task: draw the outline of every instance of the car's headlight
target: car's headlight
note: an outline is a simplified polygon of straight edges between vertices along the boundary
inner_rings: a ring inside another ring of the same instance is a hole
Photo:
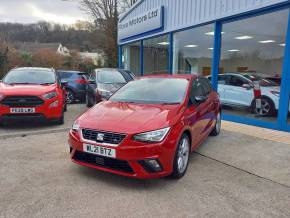
[[[109,98],[112,94],[110,91],[98,88],[98,92],[102,97]]]
[[[75,121],[72,126],[72,130],[75,131],[79,131],[80,127],[80,126],[77,121]]]
[[[47,99],[51,99],[57,97],[57,92],[50,92],[48,93],[47,93],[41,96],[44,98]]]
[[[272,94],[278,97],[280,97],[280,92],[276,91],[271,91]]]
[[[170,129],[170,127],[168,127],[166,128],[157,130],[143,133],[138,134],[133,136],[133,139],[137,141],[146,142],[161,142],[166,136]]]

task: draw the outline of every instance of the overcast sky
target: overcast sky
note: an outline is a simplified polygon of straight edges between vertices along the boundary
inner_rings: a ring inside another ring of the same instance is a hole
[[[87,20],[88,18],[80,8],[77,0],[68,1],[54,0],[0,0],[0,22],[8,22],[31,23],[40,21],[57,22],[55,23],[71,24],[78,20]]]

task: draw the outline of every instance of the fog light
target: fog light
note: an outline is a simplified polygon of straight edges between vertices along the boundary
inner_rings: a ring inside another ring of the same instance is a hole
[[[148,159],[140,161],[139,162],[146,171],[151,173],[158,172],[162,171],[162,167],[158,160],[156,159]]]
[[[59,101],[57,101],[59,100],[55,101],[49,105],[49,108],[55,107],[59,107],[58,106]]]

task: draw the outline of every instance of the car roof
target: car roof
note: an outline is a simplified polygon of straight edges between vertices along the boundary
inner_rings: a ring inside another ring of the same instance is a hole
[[[155,75],[150,75],[142,77],[144,78],[173,78],[186,79],[190,80],[191,78],[196,79],[198,78],[198,75],[194,74],[172,74],[174,75],[166,74],[157,74]]]
[[[85,73],[80,71],[66,70],[57,70],[58,73],[74,73],[81,74],[85,74]]]
[[[54,71],[54,69],[52,68],[48,68],[34,67],[22,67],[18,68],[15,68],[11,70],[18,71],[19,70],[20,71],[25,70],[29,70],[44,71]]]

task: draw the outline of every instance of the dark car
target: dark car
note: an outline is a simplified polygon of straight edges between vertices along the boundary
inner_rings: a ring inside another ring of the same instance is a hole
[[[57,71],[62,81],[64,81],[68,82],[68,85],[66,89],[67,93],[67,98],[66,96],[67,103],[72,103],[76,101],[76,100],[83,101],[81,102],[85,101],[87,84],[87,80],[86,73],[81,72],[77,71],[69,71],[59,70]]]
[[[88,107],[90,107],[97,103],[102,102],[100,101],[106,100],[119,89],[126,84],[131,81],[134,80],[134,74],[127,70],[115,69],[101,68],[103,69],[97,69],[93,71],[89,78],[88,89],[87,87],[86,103]]]
[[[265,77],[265,79],[269,80],[277,84],[277,85],[281,85],[281,77]]]

